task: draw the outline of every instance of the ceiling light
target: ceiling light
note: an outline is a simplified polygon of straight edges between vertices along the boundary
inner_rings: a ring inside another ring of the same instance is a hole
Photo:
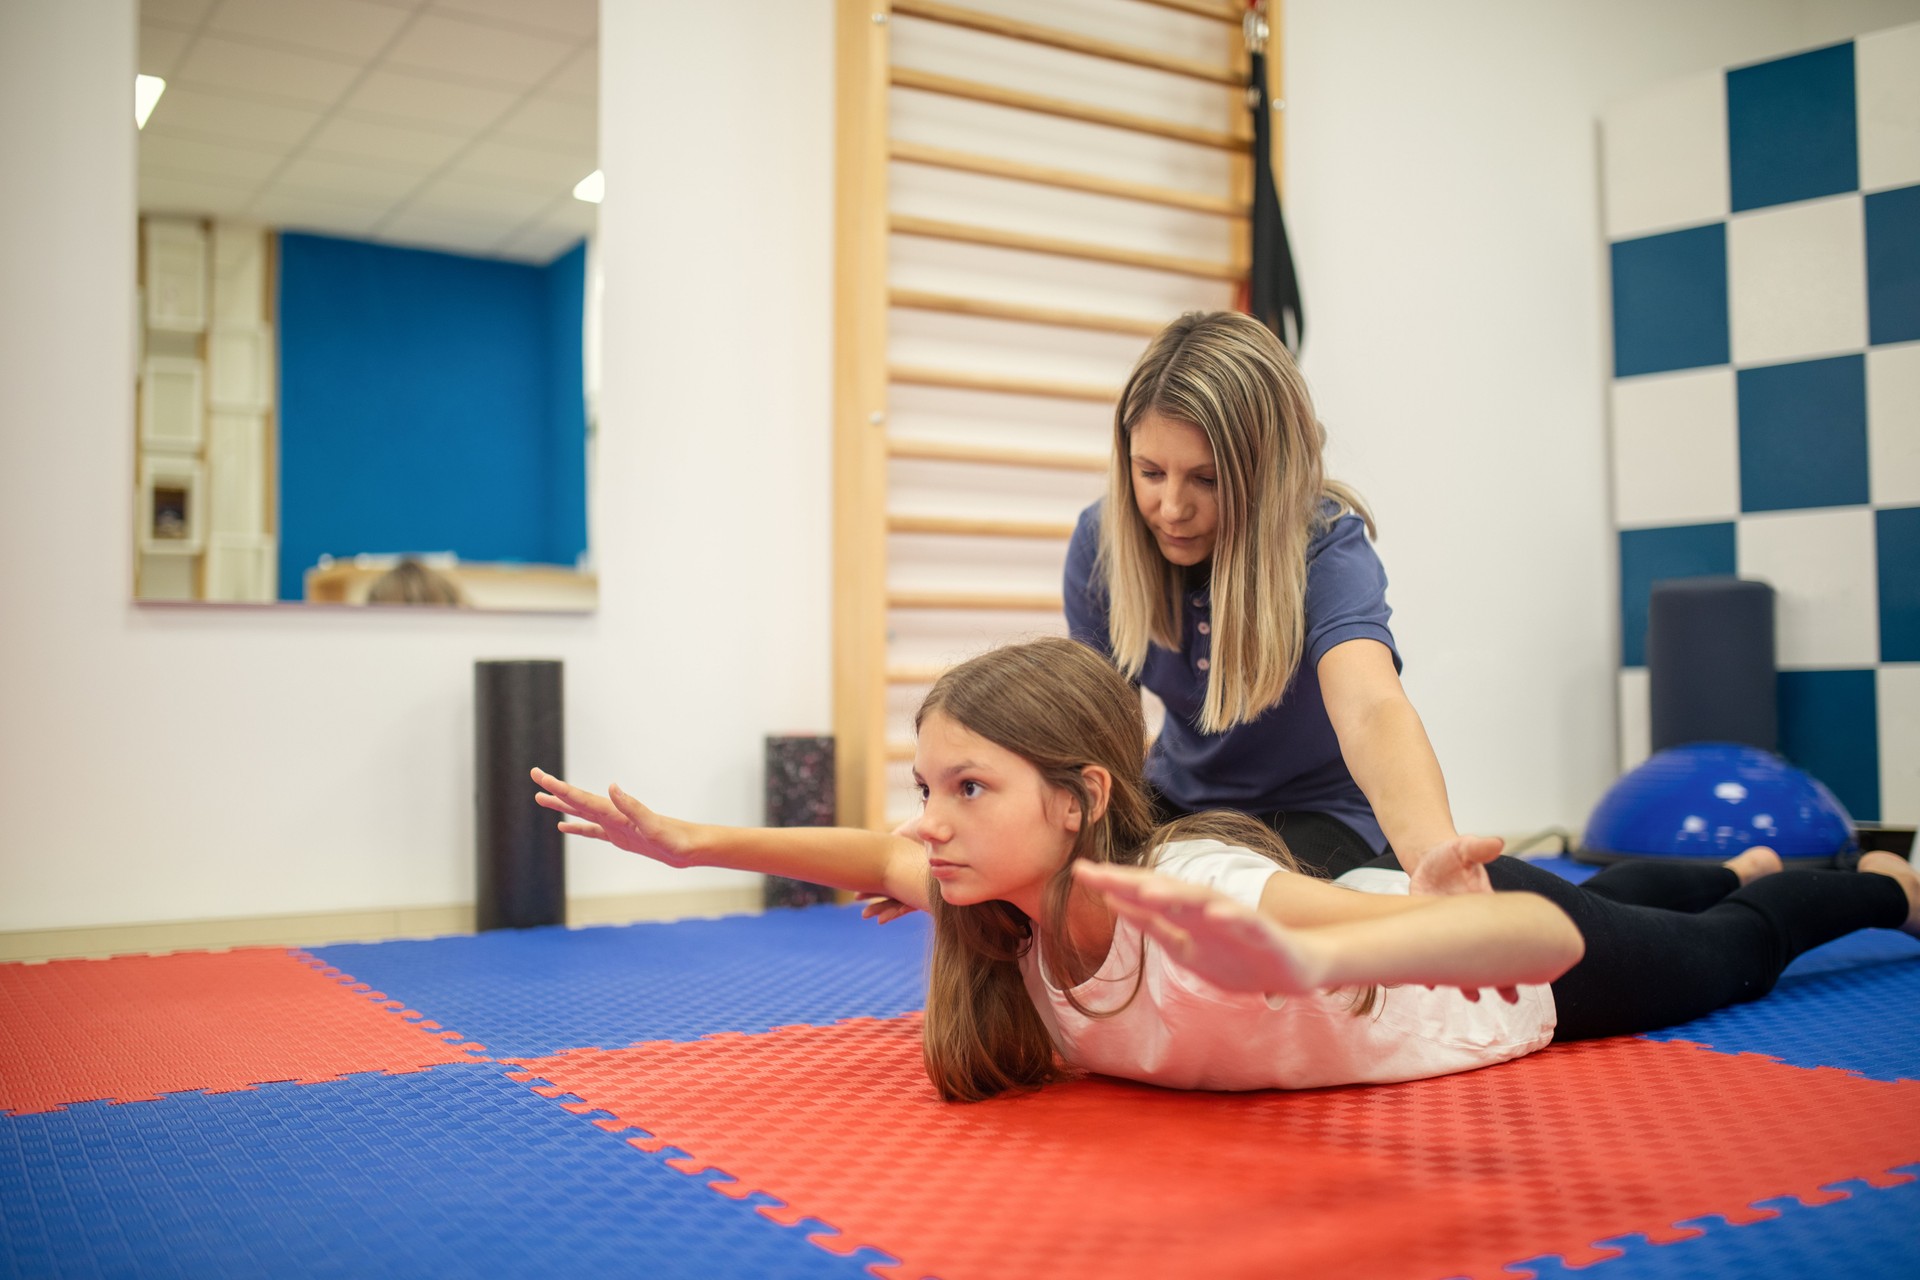
[[[136,75],[134,91],[135,117],[137,128],[143,129],[165,89],[167,83],[160,77],[145,75]]]
[[[596,204],[601,203],[604,195],[605,183],[602,170],[595,170],[576,185],[572,193],[575,198],[585,202]]]

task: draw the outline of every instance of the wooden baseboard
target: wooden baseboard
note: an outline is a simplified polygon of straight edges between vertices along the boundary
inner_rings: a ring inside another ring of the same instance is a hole
[[[431,937],[474,933],[475,907],[456,905],[0,932],[0,962],[30,962],[64,958],[102,958],[118,954],[223,949],[247,946],[311,947],[336,943]],[[567,921],[570,928],[758,912],[763,905],[759,885],[727,888],[573,898],[568,900]]]

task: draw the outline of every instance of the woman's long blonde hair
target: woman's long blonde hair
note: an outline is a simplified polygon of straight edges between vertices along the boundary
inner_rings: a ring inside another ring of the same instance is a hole
[[[1040,1085],[1062,1077],[1050,1037],[1026,990],[1019,961],[1037,943],[1055,963],[1071,954],[1067,925],[1074,859],[1140,866],[1168,840],[1209,838],[1256,850],[1292,871],[1299,867],[1278,837],[1256,820],[1226,810],[1194,815],[1156,829],[1143,777],[1145,731],[1138,695],[1109,663],[1077,641],[1053,638],[997,648],[952,668],[935,683],[916,714],[916,729],[934,712],[1031,763],[1046,785],[1068,794],[1083,815],[1074,848],[1045,891],[1043,920],[1037,925],[1018,908],[1001,900],[957,907],[944,902],[936,882],[930,883],[929,906],[934,932],[924,1030],[925,1067],[943,1099],[975,1102],[1010,1089]],[[1098,805],[1083,772],[1089,764],[1102,767],[1112,779],[1104,807]],[[1069,992],[1068,1001],[1089,1016],[1112,1016],[1130,1001],[1108,1010],[1088,1009]]]
[[[1182,601],[1186,571],[1163,558],[1133,498],[1131,445],[1133,432],[1148,413],[1194,426],[1206,434],[1215,460],[1218,523],[1211,563],[1211,659],[1199,729],[1212,734],[1254,718],[1281,700],[1303,656],[1308,545],[1329,520],[1321,507],[1331,499],[1335,515],[1358,513],[1373,536],[1373,518],[1355,491],[1323,475],[1325,431],[1314,412],[1304,380],[1288,352],[1265,326],[1238,312],[1186,313],[1157,336],[1134,368],[1118,401],[1098,564],[1110,597],[1110,632],[1114,661],[1131,677],[1139,677],[1152,643],[1177,652],[1182,644]]]

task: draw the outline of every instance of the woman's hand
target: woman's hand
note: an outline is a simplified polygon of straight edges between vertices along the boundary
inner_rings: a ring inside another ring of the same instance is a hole
[[[567,816],[559,825],[560,832],[604,840],[620,848],[678,868],[695,865],[698,847],[694,825],[659,815],[614,785],[606,798],[573,786],[535,767],[530,776],[544,790],[535,797],[539,805]]]
[[[1166,948],[1176,962],[1223,990],[1264,994],[1298,995],[1324,987],[1325,961],[1302,933],[1285,929],[1261,913],[1211,889],[1140,870],[1078,860],[1073,865],[1076,880],[1100,895],[1117,914],[1131,921]]]
[[[1410,877],[1410,891],[1415,894],[1444,895],[1494,892],[1485,866],[1501,854],[1505,843],[1497,837],[1458,836],[1429,849],[1421,855]]]

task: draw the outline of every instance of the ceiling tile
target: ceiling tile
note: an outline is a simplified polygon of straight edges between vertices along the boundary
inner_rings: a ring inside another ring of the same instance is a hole
[[[303,139],[323,117],[320,111],[261,102],[257,99],[233,97],[189,86],[168,86],[149,121],[148,130],[236,140],[262,145],[289,147]]]
[[[549,228],[579,237],[591,234],[597,228],[598,206],[588,202],[576,200],[570,197],[566,204],[557,206],[544,221]]]
[[[395,43],[387,55],[387,63],[397,69],[416,69],[523,88],[533,87],[569,57],[576,46],[567,42],[475,23],[437,13],[427,13],[418,18]]]
[[[139,33],[138,70],[140,74],[152,75],[171,79],[178,62],[193,39],[193,29],[152,22],[142,22]]]
[[[376,162],[423,173],[438,168],[470,142],[471,136],[439,130],[419,129],[336,116],[321,127],[308,142],[308,152],[328,158]]]
[[[597,154],[597,104],[575,99],[536,95],[527,99],[496,127],[495,132],[502,138],[560,146],[574,154]]]
[[[499,221],[508,228],[519,227],[543,212],[554,202],[551,195],[535,191],[442,178],[417,193],[407,204],[407,210],[459,218],[468,217]]]
[[[599,94],[598,85],[598,45],[591,45],[577,52],[551,79],[541,86],[543,92],[550,95],[573,98],[597,103]]]
[[[403,211],[382,224],[374,234],[380,241],[432,248],[479,256],[495,256],[496,250],[517,229],[507,221],[470,218],[456,219],[445,215]]]
[[[338,236],[365,238],[389,212],[390,206],[343,203],[317,198],[311,194],[297,190],[275,187],[257,199],[248,212],[252,216],[278,229],[311,231]]]
[[[543,0],[538,4],[529,4],[522,0],[432,0],[431,8],[456,15],[490,20],[505,25],[545,30],[568,40],[596,39],[598,27],[598,0]]]
[[[364,0],[235,0],[224,0],[208,22],[208,31],[303,47],[316,52],[365,60],[377,55],[412,16],[406,10]]]
[[[176,174],[193,174],[255,184],[265,181],[282,164],[282,154],[276,150],[266,150],[171,135],[151,124],[140,136],[139,155],[141,166]]]
[[[292,161],[278,177],[281,184],[317,192],[329,192],[340,198],[356,202],[367,201],[397,203],[420,185],[421,175],[415,172],[333,160],[303,154]]]
[[[473,145],[450,169],[450,176],[468,179],[489,180],[566,193],[597,166],[589,153],[568,153],[549,147],[543,148],[490,139]]]
[[[499,254],[536,265],[545,265],[563,253],[570,250],[584,237],[582,233],[543,225],[538,225],[518,232],[500,246]]]
[[[172,174],[142,165],[138,180],[138,207],[143,212],[185,213],[216,216],[234,216],[245,210],[257,189],[257,184],[233,183],[198,177]]]
[[[182,81],[203,86],[266,94],[278,99],[318,106],[332,106],[353,82],[361,69],[349,62],[294,53],[216,36],[202,35],[178,66],[177,75]]]
[[[214,4],[216,0],[140,0],[139,8],[141,21],[157,20],[191,26],[198,25]]]
[[[384,67],[370,73],[344,101],[340,110],[360,116],[378,116],[394,120],[482,128],[499,118],[517,99],[517,92],[407,74]]]

